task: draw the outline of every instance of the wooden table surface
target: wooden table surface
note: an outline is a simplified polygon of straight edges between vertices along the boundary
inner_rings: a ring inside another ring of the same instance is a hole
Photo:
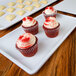
[[[76,76],[76,27],[74,30],[68,37],[60,46],[56,51],[49,59],[37,73],[31,76],[75,76]],[[16,65],[1,54],[0,55],[0,76],[30,76],[30,75],[25,72],[20,68]],[[5,30],[1,31],[0,32],[0,37],[1,37],[15,29],[21,25],[21,22],[18,23],[11,27]],[[40,11],[30,16],[34,17],[38,16],[44,9]],[[67,15],[76,17],[76,16],[71,14],[65,13],[63,13],[59,11],[57,12],[60,13]],[[60,2],[62,1],[58,1],[54,3],[53,2],[52,6]]]

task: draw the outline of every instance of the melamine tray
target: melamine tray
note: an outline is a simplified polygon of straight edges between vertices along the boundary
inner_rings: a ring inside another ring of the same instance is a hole
[[[26,11],[26,13],[22,16],[17,15],[16,12],[21,9],[15,7],[20,3],[18,3],[14,6],[12,7],[16,8],[15,12],[12,13],[6,12],[6,9],[2,10],[7,14],[4,15],[0,17],[0,30],[3,30],[9,27],[22,20],[23,18],[36,12],[43,8],[56,1],[57,0],[46,0],[49,2],[46,4],[41,4],[41,7],[37,8],[35,8],[31,11]],[[11,2],[16,2],[16,0],[0,0],[0,5],[4,5],[8,8],[9,8],[8,3]],[[6,15],[8,15],[9,14],[15,14],[16,16],[16,18],[15,19],[11,21],[7,21],[5,18]],[[29,0],[24,0],[24,2],[27,1]],[[27,5],[24,6],[27,7]],[[38,0],[40,1],[42,0]],[[24,3],[23,2],[23,4],[24,4]],[[32,5],[33,5],[33,4],[32,3]],[[24,8],[23,7],[23,9],[24,9]]]
[[[57,16],[57,20],[59,21],[60,25],[60,31],[59,35],[55,38],[48,38],[45,34],[43,29],[42,26],[44,22],[44,18],[42,14],[40,15],[39,16],[35,18],[39,23],[39,32],[36,36],[38,37],[38,48],[39,46],[38,52],[34,55],[36,56],[30,57],[25,57],[15,48],[15,44],[17,39],[19,36],[20,35],[24,33],[24,32],[21,26],[15,30],[9,33],[1,38],[0,39],[0,52],[9,59],[25,71],[30,74],[33,74],[37,72],[48,59],[56,50],[60,45],[68,36],[74,29],[76,24],[76,19],[73,17],[71,17],[59,14]]]

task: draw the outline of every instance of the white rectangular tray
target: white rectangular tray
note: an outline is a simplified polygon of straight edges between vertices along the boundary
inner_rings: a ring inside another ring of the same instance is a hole
[[[15,13],[20,9],[17,8],[16,7],[16,6],[18,3],[16,5],[12,7],[16,8],[16,9],[16,11],[11,14],[15,14],[16,16],[16,18],[15,19],[11,21],[7,21],[5,18],[5,16],[12,13],[10,13],[6,12],[6,9],[3,10],[6,14],[1,17],[0,18],[0,30],[3,30],[9,27],[22,20],[23,18],[36,12],[43,8],[56,1],[57,0],[46,0],[49,2],[46,4],[41,4],[41,7],[39,8],[34,8],[32,11],[28,12],[30,11],[26,11],[26,13],[22,16],[20,16]],[[16,2],[16,0],[0,0],[0,5],[5,5],[8,9],[9,5],[8,7],[8,2]],[[27,6],[26,4],[25,8]],[[42,0],[40,0],[40,1],[41,1]],[[24,4],[24,3],[23,2],[23,4]]]
[[[38,37],[38,48],[39,46],[38,52],[34,55],[36,56],[30,57],[25,57],[15,48],[15,44],[17,39],[19,36],[20,35],[24,33],[23,29],[21,28],[23,27],[20,27],[4,36],[1,38],[0,39],[0,52],[9,59],[24,70],[25,71],[30,74],[33,74],[37,72],[48,59],[56,50],[60,45],[67,37],[73,30],[75,27],[76,23],[76,19],[73,17],[71,17],[63,15],[58,14],[57,19],[60,24],[60,31],[59,35],[55,38],[48,38],[45,34],[43,29],[42,26],[44,22],[44,18],[42,14],[40,15],[39,16],[35,18],[39,23],[39,32],[36,36]]]
[[[76,15],[76,0],[65,0],[63,1],[58,4],[54,6],[55,8],[56,9],[60,11],[61,11],[69,13]]]

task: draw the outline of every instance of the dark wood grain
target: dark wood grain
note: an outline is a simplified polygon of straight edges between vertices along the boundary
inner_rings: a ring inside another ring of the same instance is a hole
[[[68,37],[61,45],[56,51],[48,60],[43,66],[36,74],[32,75],[33,76],[76,76],[76,27],[74,30]],[[30,75],[25,72],[20,68],[5,57],[1,54],[0,55],[0,76],[30,76]],[[0,37],[1,37],[12,31],[21,25],[21,22],[18,23],[11,27],[5,30],[1,31],[0,32]],[[39,16],[37,15],[41,14],[44,9],[30,16],[34,17]],[[71,16],[76,17],[75,15],[70,14],[59,11],[57,12],[59,13]],[[58,1],[52,4],[52,6],[60,2],[62,2],[60,1],[62,0]]]

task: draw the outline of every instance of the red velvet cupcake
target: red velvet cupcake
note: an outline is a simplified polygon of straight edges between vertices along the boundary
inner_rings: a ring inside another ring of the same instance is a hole
[[[30,17],[27,17],[23,18],[23,21],[22,26],[24,30],[26,33],[30,33],[34,35],[38,33],[38,23],[34,18]]]
[[[60,24],[57,22],[55,17],[48,17],[45,21],[43,27],[44,30],[46,35],[51,38],[55,37],[59,34],[59,30]]]
[[[16,47],[24,56],[29,57],[34,56],[36,53],[38,49],[38,41],[37,37],[33,35],[30,33],[26,33],[22,35],[21,34],[16,43]]]
[[[57,11],[52,7],[49,6],[48,8],[47,6],[43,12],[43,16],[44,14],[45,19],[49,17],[55,17],[56,18]]]

